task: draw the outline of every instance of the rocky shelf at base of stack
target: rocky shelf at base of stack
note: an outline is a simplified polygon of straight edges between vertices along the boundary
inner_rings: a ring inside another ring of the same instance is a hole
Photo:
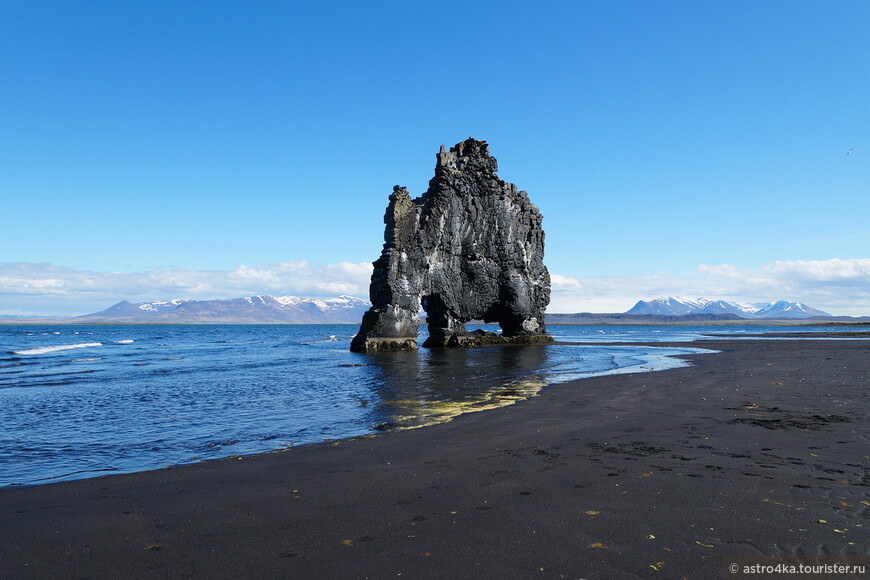
[[[416,349],[420,307],[426,311],[430,335],[423,347],[468,347],[492,344],[523,344],[552,342],[544,324],[544,312],[550,300],[550,276],[543,263],[544,237],[541,214],[525,193],[496,176],[497,163],[485,142],[470,138],[446,151],[443,146],[437,155],[436,170],[425,194],[413,200],[405,187],[395,186],[385,214],[385,244],[380,258],[375,262],[370,287],[371,309],[365,313],[359,331],[351,343],[351,350],[365,352]],[[499,323],[503,333],[465,330],[465,324],[473,319]]]

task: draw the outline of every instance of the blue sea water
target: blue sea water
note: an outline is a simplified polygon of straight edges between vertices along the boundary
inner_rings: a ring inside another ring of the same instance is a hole
[[[0,486],[25,485],[137,471],[361,435],[392,428],[410,428],[450,419],[455,414],[497,406],[530,396],[548,384],[609,373],[657,370],[685,364],[671,355],[693,352],[692,348],[655,348],[647,346],[557,345],[456,350],[440,349],[406,353],[362,354],[349,352],[349,342],[357,327],[346,325],[58,325],[54,326],[0,325]],[[694,340],[711,331],[737,335],[765,328],[551,326],[550,330],[559,341],[606,342]]]

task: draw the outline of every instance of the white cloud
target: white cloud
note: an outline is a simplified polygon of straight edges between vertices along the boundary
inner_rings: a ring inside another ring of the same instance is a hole
[[[66,286],[63,280],[47,278],[43,279],[33,279],[9,276],[0,277],[0,293],[19,294],[45,294],[49,293],[60,294],[66,294],[65,290]]]
[[[784,262],[778,261],[766,266],[764,270],[770,272],[774,276],[781,278],[801,281],[808,284],[820,284],[843,283],[850,285],[866,286],[870,285],[870,259],[854,259],[850,260],[836,259],[818,261],[798,261]]]
[[[372,267],[370,263],[339,262],[323,265],[297,260],[264,265],[240,265],[232,270],[206,271],[179,269],[121,273],[76,270],[48,264],[16,263],[0,264],[0,314],[83,314],[101,310],[120,300],[135,302],[179,298],[203,299],[240,297],[262,294],[322,297],[346,294],[367,298]],[[815,261],[777,261],[754,268],[741,268],[731,264],[699,265],[694,271],[674,274],[665,272],[647,275],[582,277],[553,273],[550,312],[625,312],[639,300],[673,295],[745,302],[763,302],[782,299],[799,301],[833,314],[850,315],[870,315],[870,259],[832,259]]]
[[[831,259],[814,261],[780,261],[764,264],[756,268],[741,268],[731,264],[707,265],[702,263],[692,272],[672,274],[666,273],[639,276],[571,278],[554,274],[550,312],[625,312],[639,300],[671,295],[745,302],[764,302],[782,299],[799,301],[836,315],[870,315],[870,259]]]
[[[135,302],[180,298],[197,299],[229,298],[264,294],[324,297],[345,294],[367,298],[372,264],[342,262],[324,265],[312,264],[306,261],[293,261],[253,267],[241,265],[232,270],[212,270],[202,271],[182,269],[152,270],[141,272],[102,272],[75,270],[48,264],[0,263],[0,314],[83,314],[101,310],[120,300]]]
[[[551,288],[554,292],[555,290],[564,291],[578,290],[582,289],[582,285],[579,280],[558,274],[551,274]]]

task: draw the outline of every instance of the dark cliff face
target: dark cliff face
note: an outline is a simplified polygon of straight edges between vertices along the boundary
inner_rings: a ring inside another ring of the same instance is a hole
[[[385,218],[385,243],[381,256],[374,264],[370,293],[373,306],[366,315],[350,348],[360,351],[416,348],[417,316],[421,303],[427,314],[431,339],[423,346],[450,346],[473,345],[488,342],[535,342],[550,339],[545,335],[544,312],[550,298],[550,277],[543,263],[544,238],[541,215],[525,193],[496,176],[497,163],[485,142],[469,139],[445,151],[443,146],[437,156],[436,171],[427,192],[413,200],[405,188],[396,186],[390,196]],[[500,323],[502,336],[465,332],[464,324],[473,318]]]

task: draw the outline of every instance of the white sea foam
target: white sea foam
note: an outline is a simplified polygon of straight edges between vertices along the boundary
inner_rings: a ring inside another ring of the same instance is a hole
[[[335,335],[328,335],[328,338],[321,340],[306,342],[301,343],[301,344],[306,345],[317,344],[321,343],[334,342],[340,340],[338,339],[337,339]]]
[[[134,343],[134,340],[128,339],[124,339],[126,340],[122,340],[112,341],[116,344],[130,344]]]
[[[65,350],[81,348],[102,346],[102,343],[96,342],[94,343],[84,343],[68,345],[48,346],[41,347],[13,352],[18,355],[36,355],[47,354]]]

